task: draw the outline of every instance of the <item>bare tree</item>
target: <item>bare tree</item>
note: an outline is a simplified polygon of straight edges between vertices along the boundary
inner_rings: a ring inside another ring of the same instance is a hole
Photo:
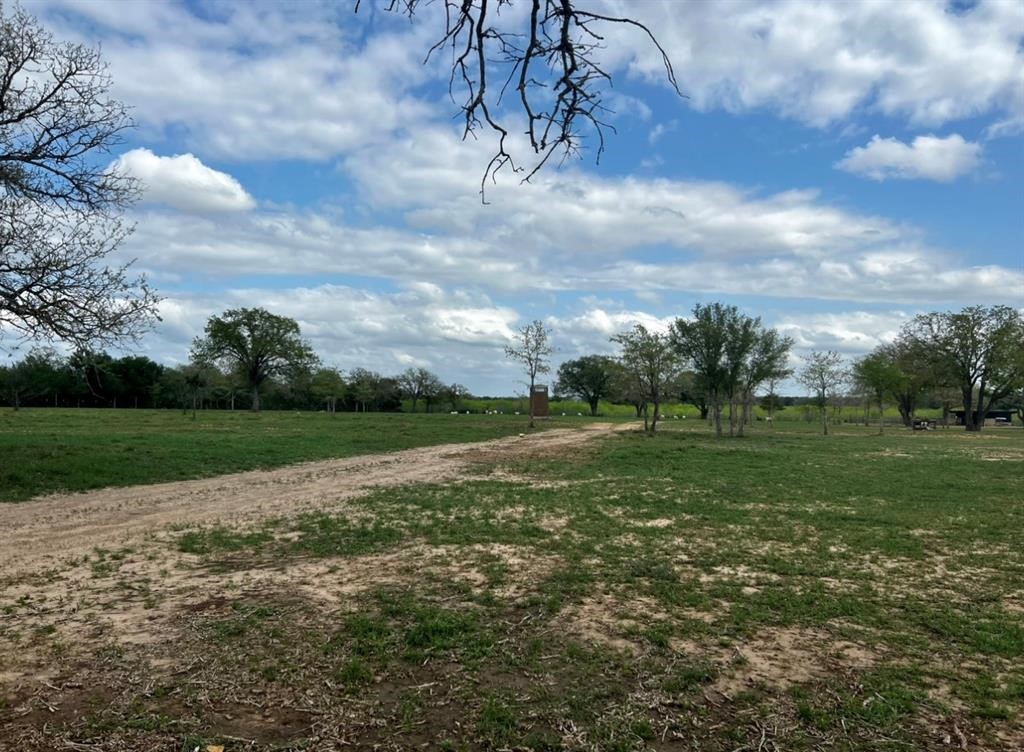
[[[56,41],[32,16],[18,6],[8,15],[0,5],[0,323],[28,337],[59,338],[79,344],[113,342],[138,336],[155,319],[156,298],[142,277],[130,278],[127,264],[108,266],[105,260],[128,236],[130,228],[120,220],[121,213],[138,196],[135,182],[104,163],[103,155],[120,142],[123,131],[132,125],[123,104],[107,96],[112,83],[98,49]]]
[[[647,37],[660,53],[668,81],[676,93],[680,93],[670,59],[649,28],[635,19],[607,15],[583,8],[580,0],[493,0],[444,0],[445,22],[444,32],[429,50],[427,57],[450,47],[452,56],[449,92],[454,102],[460,95],[465,139],[486,127],[498,135],[498,146],[481,179],[481,195],[483,199],[486,182],[507,166],[528,182],[556,153],[563,160],[580,155],[587,134],[597,139],[597,160],[604,149],[604,132],[613,129],[605,119],[611,114],[602,96],[612,80],[597,58],[604,45],[603,30],[610,26],[630,26]],[[526,134],[536,161],[528,168],[517,165],[509,149],[509,124],[497,115],[504,95],[514,89]],[[412,17],[432,0],[388,0],[386,9]],[[530,10],[524,24],[505,23],[500,12],[524,5]],[[362,0],[355,0],[355,8],[358,12]]]
[[[826,352],[812,351],[810,355],[804,358],[806,364],[797,374],[798,381],[812,391],[822,422],[823,434],[828,436],[828,406],[835,398],[841,388],[848,380],[848,373],[844,366],[842,356],[831,350]]]
[[[520,329],[514,344],[505,346],[504,350],[506,357],[520,362],[524,367],[528,378],[529,388],[529,426],[534,427],[535,419],[533,393],[537,375],[549,372],[550,367],[548,360],[553,351],[549,341],[550,332],[540,320],[535,320]]]

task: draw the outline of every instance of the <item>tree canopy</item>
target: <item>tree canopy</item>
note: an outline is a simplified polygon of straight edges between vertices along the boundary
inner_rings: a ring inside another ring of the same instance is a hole
[[[563,362],[558,370],[556,391],[561,394],[573,395],[588,403],[592,416],[596,416],[599,401],[611,393],[613,385],[613,374],[612,359],[597,355],[589,355]]]
[[[848,379],[848,373],[841,357],[837,352],[829,350],[824,352],[814,351],[804,358],[804,365],[797,373],[797,380],[811,391],[819,411],[822,422],[823,434],[828,435],[828,401],[835,396]]]
[[[260,410],[260,386],[271,376],[314,366],[318,360],[309,344],[302,339],[298,323],[290,318],[273,314],[261,308],[228,309],[223,315],[210,317],[205,328],[205,336],[194,340],[192,354],[193,360],[201,362],[221,362],[244,377],[252,395],[252,411]]]
[[[921,359],[927,361],[937,381],[958,388],[962,394],[965,429],[979,432],[984,424],[985,416],[995,402],[1010,395],[1024,383],[1024,315],[1009,306],[970,306],[958,312],[934,312],[917,316],[905,329],[905,337],[917,345]]]
[[[654,435],[660,415],[660,405],[677,389],[680,370],[680,358],[672,346],[669,335],[652,331],[637,323],[631,330],[612,337],[621,347],[620,361],[633,383],[643,405],[644,430]],[[648,405],[654,408],[651,412]]]
[[[671,329],[671,340],[674,347],[692,371],[691,382],[710,408],[717,435],[722,435],[722,407],[727,398],[730,405],[730,434],[742,433],[745,414],[759,385],[768,380],[780,378],[788,373],[786,361],[793,343],[791,339],[779,335],[776,330],[765,328],[759,318],[741,313],[737,307],[716,302],[694,306],[691,319],[675,319]]]

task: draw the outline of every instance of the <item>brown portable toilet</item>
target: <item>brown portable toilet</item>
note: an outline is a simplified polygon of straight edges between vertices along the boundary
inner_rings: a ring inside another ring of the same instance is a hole
[[[550,417],[548,389],[547,385],[534,385],[530,396],[531,410],[532,415],[536,418],[546,418]]]

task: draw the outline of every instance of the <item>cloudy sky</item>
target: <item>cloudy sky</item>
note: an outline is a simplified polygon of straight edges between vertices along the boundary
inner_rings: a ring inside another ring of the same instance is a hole
[[[733,303],[796,338],[799,352],[830,347],[853,357],[890,338],[915,313],[981,303],[1024,305],[1024,8],[1020,0],[861,2],[688,2],[681,0],[579,0],[601,12],[627,13],[651,26],[672,59],[684,99],[669,89],[656,50],[635,30],[609,27],[599,60],[615,81],[605,96],[613,129],[599,165],[592,140],[583,158],[541,173],[528,185],[502,173],[480,203],[480,179],[495,146],[489,135],[462,142],[457,107],[447,95],[446,55],[423,61],[441,28],[436,4],[412,22],[380,11],[381,0],[366,0],[356,16],[346,2],[244,3],[40,0],[25,3],[58,37],[101,45],[115,81],[115,95],[131,106],[137,127],[113,158],[148,187],[134,214],[137,230],[124,249],[164,296],[161,323],[140,348],[167,364],[182,361],[208,315],[236,306],[259,306],[296,318],[325,361],[344,369],[360,366],[391,373],[420,364],[483,395],[520,391],[520,375],[501,355],[517,328],[538,317],[552,329],[557,361],[591,352],[612,352],[608,337],[638,321],[657,327],[709,300]],[[517,137],[517,157],[530,160]]]

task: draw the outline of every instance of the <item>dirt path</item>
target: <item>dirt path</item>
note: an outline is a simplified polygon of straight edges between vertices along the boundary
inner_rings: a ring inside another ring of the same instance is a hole
[[[299,464],[265,471],[251,471],[197,480],[98,490],[79,494],[50,496],[18,504],[0,505],[0,530],[4,536],[0,554],[0,575],[13,576],[86,554],[96,547],[123,546],[153,531],[175,525],[193,525],[220,522],[238,524],[314,510],[336,508],[349,498],[380,488],[416,482],[442,482],[465,478],[473,463],[537,456],[549,456],[629,425],[588,424],[582,429],[553,429],[527,436],[509,437],[485,442],[439,445],[402,451]]]

